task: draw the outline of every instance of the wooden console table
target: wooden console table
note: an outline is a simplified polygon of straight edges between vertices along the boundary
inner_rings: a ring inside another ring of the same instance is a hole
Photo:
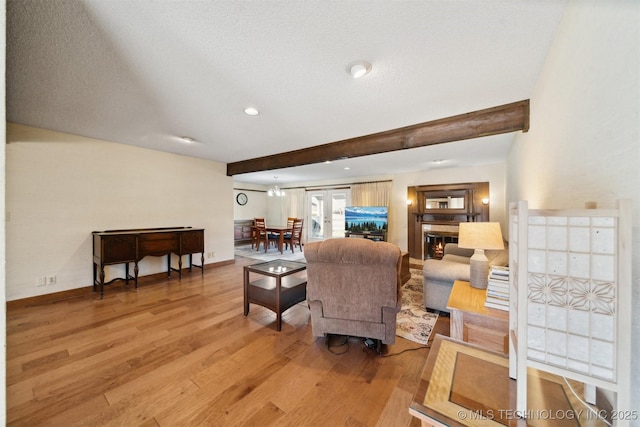
[[[116,280],[126,280],[127,284],[129,279],[135,279],[135,289],[138,290],[138,262],[146,256],[162,256],[167,255],[167,269],[169,278],[172,270],[177,271],[180,279],[182,272],[182,255],[189,255],[189,271],[194,266],[202,269],[202,275],[204,271],[204,229],[196,229],[189,227],[177,227],[175,228],[157,228],[97,231],[92,233],[93,241],[93,290],[100,286],[101,298],[104,298],[105,275],[104,270],[104,265],[125,264],[125,278],[112,278],[106,285]],[[171,253],[178,255],[178,270],[171,267]],[[201,252],[201,265],[193,264],[192,254]],[[129,275],[129,262],[134,262],[134,277]]]

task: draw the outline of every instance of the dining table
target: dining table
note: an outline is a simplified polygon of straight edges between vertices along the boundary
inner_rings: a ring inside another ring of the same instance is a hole
[[[282,225],[266,226],[266,230],[267,234],[271,233],[278,234],[278,249],[282,255],[283,252],[284,242],[284,238],[287,233],[292,233],[294,226]],[[253,225],[252,229],[254,230],[257,228]]]

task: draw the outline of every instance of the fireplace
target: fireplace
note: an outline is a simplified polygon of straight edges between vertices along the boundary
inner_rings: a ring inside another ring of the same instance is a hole
[[[462,222],[484,222],[489,221],[489,182],[484,182],[468,183],[417,186],[407,187],[408,241],[408,249],[411,257],[419,259],[436,258],[442,258],[444,247],[447,243],[456,243],[458,239],[458,225]]]
[[[422,259],[430,259],[428,258],[442,259],[444,252],[444,246],[448,243],[458,243],[458,226],[453,226],[430,224],[423,224],[422,229],[423,238],[422,239]]]

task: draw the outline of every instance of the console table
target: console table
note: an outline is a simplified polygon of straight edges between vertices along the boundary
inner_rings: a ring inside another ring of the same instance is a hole
[[[172,270],[177,271],[180,279],[182,274],[182,255],[189,255],[189,271],[194,266],[202,269],[202,275],[204,271],[204,229],[187,227],[176,227],[172,228],[155,228],[96,231],[92,233],[93,243],[93,290],[100,286],[101,298],[104,298],[105,275],[104,270],[104,265],[125,264],[125,278],[113,278],[108,284],[116,280],[126,280],[127,284],[129,279],[135,279],[135,289],[138,289],[138,262],[146,256],[162,256],[167,255],[167,269],[169,278]],[[171,253],[178,255],[178,270],[171,267]],[[192,258],[194,253],[201,253],[201,265],[195,265]],[[129,275],[129,262],[134,262],[134,277]]]

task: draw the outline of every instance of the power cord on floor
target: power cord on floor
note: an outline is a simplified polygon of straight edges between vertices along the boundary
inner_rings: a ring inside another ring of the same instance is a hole
[[[344,335],[337,335],[327,334],[326,339],[327,348],[333,355],[341,355],[347,353],[350,349],[349,338],[351,337]],[[430,348],[430,345],[425,345],[423,346],[405,349],[396,353],[392,353],[384,355],[380,354],[381,359],[400,355],[407,352],[416,351]],[[376,345],[374,341],[370,339],[364,339],[364,351],[369,350],[377,351]],[[333,349],[345,347],[342,351],[337,351]],[[340,337],[341,339],[339,343],[335,343],[336,338]]]
[[[346,353],[349,351],[349,347],[348,336],[342,336],[342,342],[336,345],[336,344],[331,345],[331,339],[332,335],[327,335],[326,340],[328,351],[335,355],[341,355]],[[336,348],[341,347],[346,345],[346,349],[340,352],[337,352],[332,349]]]
[[[586,402],[582,399],[578,395],[571,385],[566,377],[563,377],[563,379],[566,384],[576,399],[583,404],[586,408],[600,419],[606,424],[611,427],[612,427],[612,424],[599,413],[595,410]]]
[[[417,347],[413,348],[410,348],[400,351],[396,353],[393,353],[381,356],[382,357],[391,357],[400,355],[407,352],[421,350],[430,348],[430,345],[426,345],[424,346]]]

